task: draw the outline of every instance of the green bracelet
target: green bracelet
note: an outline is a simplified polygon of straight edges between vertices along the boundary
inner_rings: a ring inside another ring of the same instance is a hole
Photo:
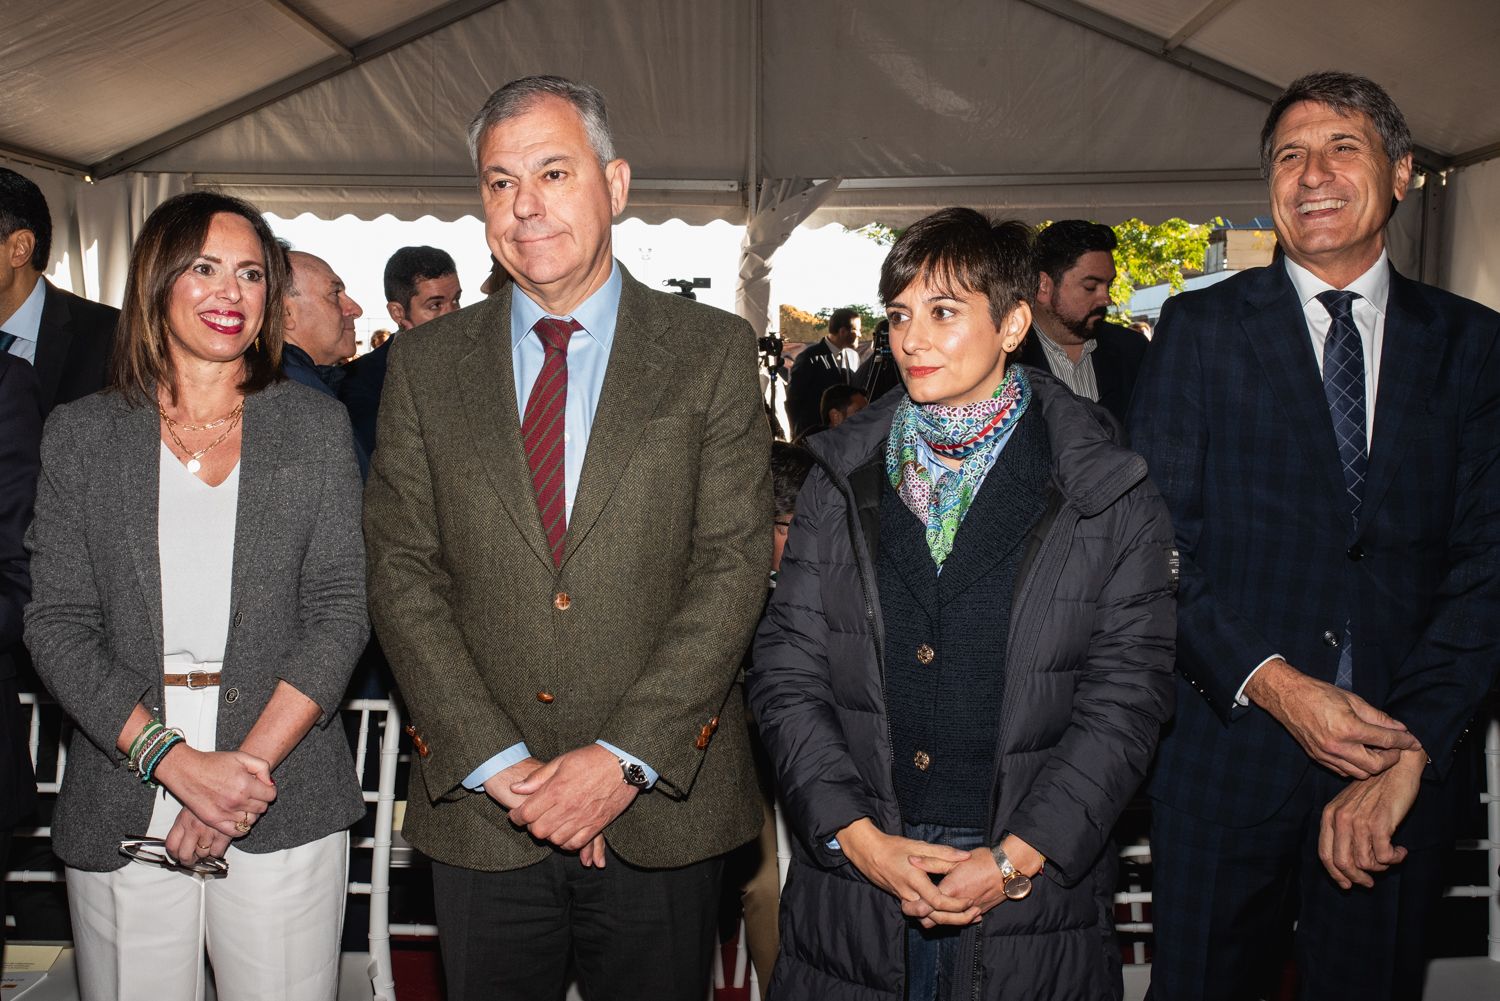
[[[127,755],[127,767],[134,773],[137,769],[140,753],[148,737],[164,727],[159,721],[152,717],[142,728],[131,745]]]

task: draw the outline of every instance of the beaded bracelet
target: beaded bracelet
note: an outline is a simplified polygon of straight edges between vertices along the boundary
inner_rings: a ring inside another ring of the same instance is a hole
[[[152,717],[142,728],[130,746],[127,756],[127,768],[133,773],[138,773],[138,766],[141,752],[152,736],[164,728],[162,723]]]
[[[141,769],[141,781],[153,790],[158,785],[154,780],[154,773],[156,768],[169,751],[178,744],[184,742],[185,738],[180,730],[174,728],[167,730],[167,737],[160,741],[154,754]]]
[[[144,765],[161,745],[162,741],[169,737],[170,731],[164,726],[159,724],[153,732],[143,743],[135,758],[132,770],[137,776],[141,776]]]

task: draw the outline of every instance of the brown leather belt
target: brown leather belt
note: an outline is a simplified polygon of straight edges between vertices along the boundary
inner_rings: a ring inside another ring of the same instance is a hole
[[[199,690],[220,685],[221,677],[221,672],[212,672],[195,671],[185,674],[174,674],[168,673],[163,675],[163,685],[168,686],[178,686],[185,687],[191,690]]]

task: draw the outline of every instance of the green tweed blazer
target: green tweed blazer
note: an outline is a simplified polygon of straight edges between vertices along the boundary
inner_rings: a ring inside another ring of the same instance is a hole
[[[407,840],[444,863],[493,872],[533,864],[550,850],[510,823],[504,809],[461,783],[478,765],[521,740],[543,761],[601,738],[642,758],[661,778],[604,831],[610,847],[627,862],[649,868],[680,867],[724,852],[754,837],[762,818],[736,672],[762,606],[770,552],[769,427],[758,391],[754,338],[744,320],[695,302],[647,289],[625,273],[614,340],[559,567],[553,567],[521,443],[510,334],[511,288],[396,338],[391,350],[364,510],[371,615],[419,738],[403,829]]]

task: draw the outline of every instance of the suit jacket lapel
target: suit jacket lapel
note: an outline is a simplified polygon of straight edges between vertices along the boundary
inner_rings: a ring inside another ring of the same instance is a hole
[[[1442,338],[1432,327],[1433,315],[1431,309],[1420,297],[1418,285],[1392,270],[1382,349],[1381,372],[1375,409],[1375,421],[1361,511],[1361,524],[1368,521],[1393,479],[1408,438],[1405,426],[1422,402],[1430,399],[1443,358]]]
[[[274,478],[278,470],[278,457],[293,452],[284,444],[285,430],[282,401],[289,387],[282,382],[245,397],[244,405],[235,525],[231,590],[231,623],[238,612],[241,598],[253,592],[256,586],[257,561],[252,557],[259,541],[277,529],[272,506]],[[225,654],[226,662],[231,658],[235,630],[231,628]]]
[[[1320,373],[1303,312],[1285,268],[1278,262],[1265,269],[1258,284],[1247,293],[1249,311],[1241,324],[1273,388],[1313,466],[1346,511],[1348,502],[1340,458]]]
[[[666,372],[671,357],[659,341],[664,321],[651,306],[645,288],[622,269],[622,288],[616,327],[599,403],[590,431],[587,449],[564,543],[564,563],[587,535],[610,498],[639,443],[642,428],[657,409],[657,403],[667,383]]]
[[[66,299],[42,277],[45,288],[44,304],[39,329],[34,367],[44,407],[49,408],[56,397],[72,340],[69,310]]]
[[[512,285],[507,285],[481,305],[469,329],[470,349],[461,360],[458,378],[466,421],[465,432],[471,435],[474,453],[520,534],[541,561],[551,570],[552,558],[539,515],[531,475],[522,444],[510,331]]]
[[[144,605],[148,612],[158,652],[162,649],[162,617],[159,536],[160,442],[159,419],[152,405],[128,406],[122,402],[117,420],[116,476],[119,487],[117,496],[122,508],[120,522],[127,534]]]

